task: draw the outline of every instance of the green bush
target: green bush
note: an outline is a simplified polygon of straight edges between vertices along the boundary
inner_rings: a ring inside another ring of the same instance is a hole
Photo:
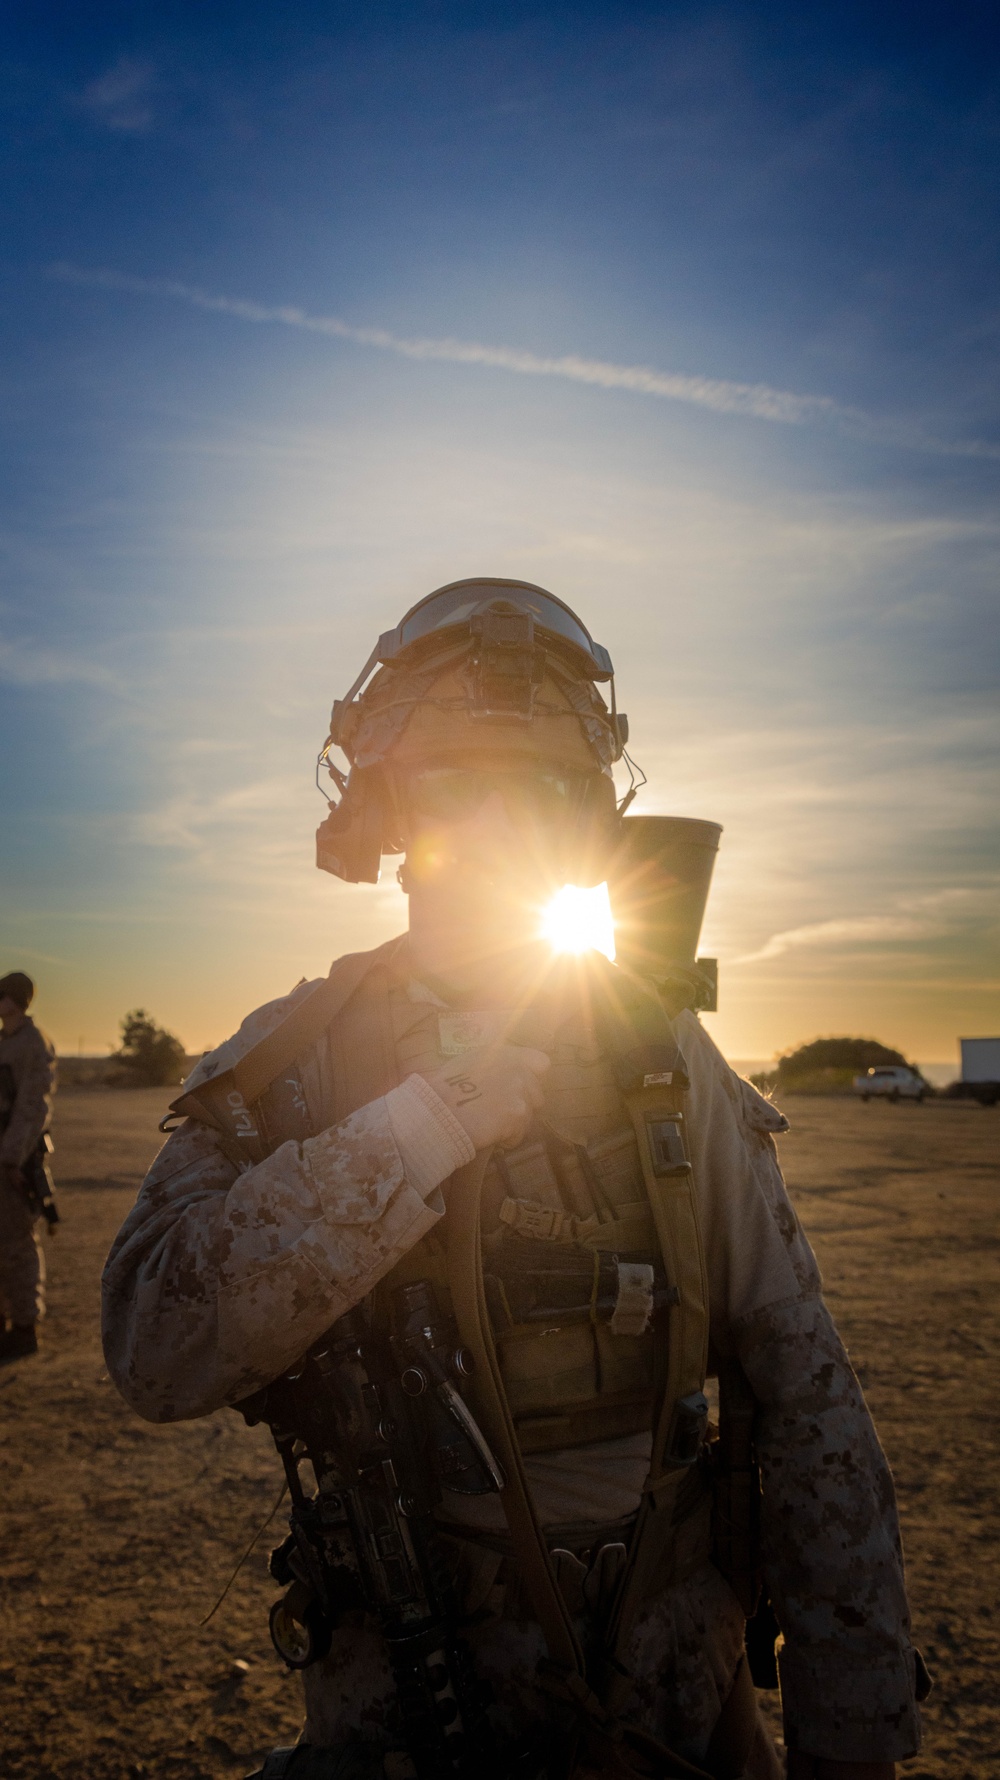
[[[161,1086],[178,1084],[183,1080],[187,1064],[186,1052],[180,1040],[156,1024],[144,1009],[136,1009],[126,1015],[121,1024],[122,1044],[113,1059],[122,1066],[123,1078],[130,1086]]]
[[[871,1039],[855,1038],[827,1038],[813,1041],[781,1057],[773,1070],[758,1073],[750,1078],[761,1092],[777,1094],[837,1094],[849,1092],[855,1075],[879,1065],[907,1065],[907,1059],[899,1052]]]
[[[827,1067],[796,1072],[786,1076],[779,1075],[777,1091],[792,1094],[843,1094],[851,1091],[855,1071],[845,1068]]]

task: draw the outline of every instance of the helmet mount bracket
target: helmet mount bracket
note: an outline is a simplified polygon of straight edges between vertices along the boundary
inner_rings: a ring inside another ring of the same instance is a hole
[[[536,646],[533,614],[509,601],[493,600],[473,614],[469,625],[472,644],[470,660],[472,700],[470,715],[473,719],[508,719],[531,722],[536,691],[544,679],[545,664],[543,651]]]

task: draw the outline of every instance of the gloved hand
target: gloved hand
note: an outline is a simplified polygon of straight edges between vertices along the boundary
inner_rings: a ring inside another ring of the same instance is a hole
[[[5,1186],[16,1190],[23,1191],[26,1184],[23,1170],[18,1165],[11,1163],[1,1163],[0,1168],[0,1178]]]
[[[424,1078],[461,1123],[478,1152],[498,1144],[513,1148],[522,1140],[536,1110],[542,1105],[544,1095],[542,1081],[551,1064],[545,1052],[525,1046],[502,1044],[460,1056]]]

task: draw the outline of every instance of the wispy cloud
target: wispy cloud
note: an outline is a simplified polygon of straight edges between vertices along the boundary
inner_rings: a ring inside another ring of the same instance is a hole
[[[3,949],[8,957],[15,956],[21,960],[30,960],[34,963],[40,962],[58,967],[71,968],[70,962],[65,958],[21,944],[16,941],[10,943],[2,941]],[[0,969],[7,969],[6,960],[0,965]]]
[[[747,964],[768,961],[791,951],[805,947],[830,947],[927,938],[938,929],[925,919],[887,914],[851,917],[810,924],[776,933],[758,950],[736,959],[734,963]]]
[[[237,823],[264,824],[263,833],[267,833],[268,820],[285,811],[302,787],[298,782],[276,774],[208,795],[191,790],[180,792],[131,818],[130,837],[146,845],[168,847],[194,852],[211,851],[220,844],[222,830]]]
[[[874,442],[959,456],[1000,459],[1000,445],[978,440],[943,441],[901,422],[877,417],[824,396],[799,394],[762,384],[661,371],[647,366],[626,365],[574,355],[545,356],[511,346],[457,340],[400,336],[384,329],[352,325],[335,316],[317,316],[291,305],[265,305],[252,300],[218,295],[175,280],[138,278],[105,268],[82,268],[62,261],[49,268],[51,274],[64,282],[140,295],[164,297],[251,323],[280,325],[421,361],[437,361],[568,381],[684,403],[722,414],[739,415],[784,425],[828,424]]]
[[[154,79],[154,72],[151,65],[124,55],[102,74],[88,84],[80,97],[80,104],[94,121],[115,132],[130,134],[144,134],[152,128],[154,121],[152,102]]]
[[[18,641],[7,641],[0,637],[0,684],[28,687],[71,683],[92,685],[119,692],[121,688],[114,674],[104,666],[83,657]]]
[[[761,948],[731,961],[737,964],[749,964],[772,960],[792,951],[807,948],[831,949],[878,945],[888,945],[939,938],[995,912],[996,886],[991,886],[987,892],[957,887],[914,898],[898,899],[895,908],[886,912],[838,918],[807,924],[773,934]]]

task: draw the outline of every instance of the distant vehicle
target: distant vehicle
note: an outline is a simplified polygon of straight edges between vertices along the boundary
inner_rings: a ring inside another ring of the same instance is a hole
[[[974,1098],[984,1105],[995,1105],[1000,1099],[1000,1038],[960,1039],[962,1067],[960,1084],[955,1084],[963,1098]]]
[[[917,1071],[905,1066],[883,1066],[870,1067],[864,1074],[857,1074],[853,1080],[853,1091],[865,1102],[874,1097],[886,1098],[893,1102],[905,1099],[923,1102],[929,1091],[928,1085]]]

